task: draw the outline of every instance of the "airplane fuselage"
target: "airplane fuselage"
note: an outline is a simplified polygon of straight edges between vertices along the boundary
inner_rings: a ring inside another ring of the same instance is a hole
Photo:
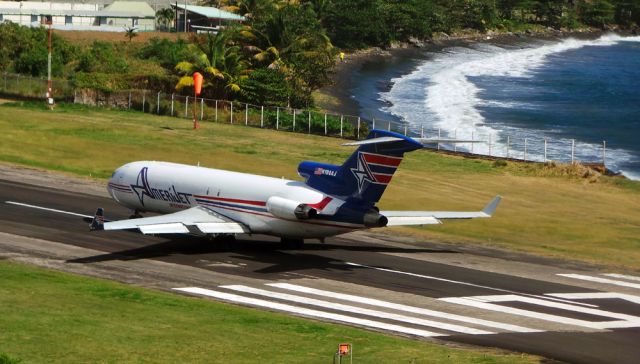
[[[341,214],[335,214],[346,201],[325,194],[308,186],[302,182],[181,164],[149,161],[140,161],[127,164],[117,169],[109,180],[108,191],[115,201],[133,210],[166,214],[175,212],[197,206],[204,206],[221,215],[250,227],[251,233],[266,234],[294,238],[319,238],[341,234],[353,230],[366,228],[363,224],[351,219],[341,218]],[[303,204],[315,210],[318,214],[299,219],[289,215],[288,202]]]

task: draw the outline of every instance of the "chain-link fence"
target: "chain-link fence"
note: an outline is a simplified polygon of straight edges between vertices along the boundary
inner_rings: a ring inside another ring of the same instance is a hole
[[[42,77],[35,77],[16,74],[2,73],[0,80],[0,93],[5,95],[26,98],[40,99],[44,100],[47,92],[47,79]],[[65,79],[52,79],[52,87],[54,91],[54,98],[59,101],[65,101],[72,102],[74,98],[74,90],[71,83]]]
[[[85,104],[134,110],[154,114],[221,123],[235,124],[293,132],[338,137],[348,139],[362,139],[373,129],[390,130],[407,136],[434,139],[468,139],[469,143],[431,144],[433,149],[448,153],[483,156],[499,159],[508,159],[535,162],[556,161],[570,163],[578,162],[604,167],[607,156],[606,144],[578,142],[574,139],[548,138],[537,133],[518,130],[498,130],[486,127],[481,127],[462,130],[449,130],[377,119],[366,120],[360,117],[284,107],[254,105],[236,101],[218,100],[143,90],[122,91],[107,93],[91,90],[75,90],[67,80],[53,80],[53,96],[58,101],[62,100]],[[4,73],[0,83],[0,93],[7,95],[44,99],[47,87],[47,79],[8,74]]]

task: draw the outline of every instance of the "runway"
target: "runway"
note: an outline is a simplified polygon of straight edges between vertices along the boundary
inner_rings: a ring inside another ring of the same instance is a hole
[[[92,216],[96,207],[104,207],[108,219],[128,219],[129,212],[106,197],[0,179],[0,257],[41,263],[51,267],[200,297],[427,340],[439,340],[501,348],[540,355],[555,360],[579,363],[638,363],[640,350],[640,277],[596,270],[589,266],[483,248],[463,247],[368,232],[351,234],[327,240],[326,244],[310,241],[302,250],[282,250],[276,239],[262,236],[241,236],[236,246],[226,250],[207,240],[181,236],[155,237],[126,232],[89,232],[83,215]]]

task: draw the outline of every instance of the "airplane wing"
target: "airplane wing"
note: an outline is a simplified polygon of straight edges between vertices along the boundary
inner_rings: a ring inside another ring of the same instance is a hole
[[[91,230],[116,230],[137,229],[144,234],[204,234],[249,233],[250,229],[246,225],[236,222],[205,207],[201,206],[197,206],[181,211],[169,214],[150,217],[115,221],[104,222],[103,209],[99,208],[91,225]]]
[[[501,200],[501,196],[496,196],[482,211],[472,212],[437,211],[380,211],[380,214],[384,215],[388,220],[387,226],[416,225],[439,224],[441,223],[440,219],[460,219],[483,218],[491,217],[494,213]]]

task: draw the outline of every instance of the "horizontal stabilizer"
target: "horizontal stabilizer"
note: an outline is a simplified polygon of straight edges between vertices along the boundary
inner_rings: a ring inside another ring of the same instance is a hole
[[[497,196],[489,203],[488,203],[482,211],[468,212],[460,211],[380,211],[380,214],[384,215],[389,221],[388,226],[415,225],[438,224],[440,219],[461,219],[484,218],[489,218],[494,214],[501,200],[501,196]]]
[[[431,216],[384,216],[387,217],[388,222],[386,226],[399,226],[418,225],[422,225],[441,224],[441,221]]]

